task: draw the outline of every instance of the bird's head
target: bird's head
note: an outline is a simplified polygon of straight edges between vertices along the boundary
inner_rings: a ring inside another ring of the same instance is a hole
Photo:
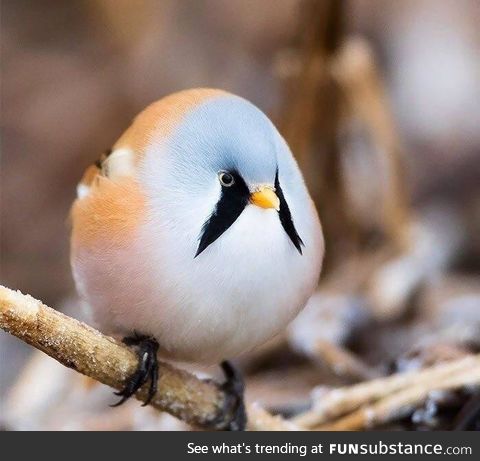
[[[146,183],[154,213],[162,213],[161,222],[181,232],[187,228],[196,240],[195,250],[192,256],[199,257],[225,235],[251,206],[257,209],[252,225],[261,227],[265,218],[270,222],[274,221],[295,252],[301,256],[303,244],[296,220],[304,221],[305,207],[311,212],[308,195],[301,175],[288,147],[270,120],[255,106],[242,98],[217,90],[191,90],[175,94],[162,101],[162,108],[150,107],[150,121],[141,115],[135,123],[145,132],[144,125],[148,122],[151,128],[143,143],[143,156],[140,162],[142,181]],[[127,140],[132,146],[132,133],[127,133]],[[156,109],[156,118],[152,118]]]

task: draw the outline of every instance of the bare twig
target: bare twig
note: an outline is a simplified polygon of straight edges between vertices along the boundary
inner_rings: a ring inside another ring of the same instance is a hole
[[[403,409],[422,401],[430,391],[441,389],[448,389],[473,384],[480,384],[480,354],[478,354],[418,371],[398,374],[343,388],[335,389],[321,394],[313,409],[297,417],[293,421],[300,426],[310,428],[316,427],[348,413],[355,412],[345,417],[350,419],[339,424],[343,427],[359,427],[363,424],[385,420],[395,412],[399,413]],[[379,403],[366,408],[360,408],[377,401]],[[370,410],[365,414],[366,409]]]
[[[440,381],[435,381],[423,382],[417,385],[411,386],[389,396],[371,405],[367,405],[340,419],[330,424],[325,424],[316,428],[317,430],[334,431],[357,430],[366,429],[381,425],[406,416],[416,407],[426,400],[431,391],[448,390],[473,385],[480,385],[480,363],[474,368],[465,370],[461,373],[457,373]]]
[[[135,371],[138,361],[136,354],[131,350],[113,339],[82,323],[50,308],[28,295],[0,286],[0,328],[8,332],[49,355],[64,365],[116,389],[122,389],[127,378]],[[225,395],[214,382],[200,380],[185,371],[177,369],[166,363],[160,363],[160,377],[158,383],[158,390],[150,405],[196,426],[220,429],[225,427],[229,415],[223,415]],[[147,395],[146,389],[142,387],[136,395],[138,399],[144,401]]]
[[[350,380],[351,381],[358,382],[376,378],[381,375],[378,371],[370,367],[358,357],[344,348],[327,341],[321,340],[317,340],[314,348],[310,356],[314,359],[318,360],[336,375]]]

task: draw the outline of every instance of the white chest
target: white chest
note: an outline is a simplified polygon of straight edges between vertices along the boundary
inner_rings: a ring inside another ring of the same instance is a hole
[[[305,235],[301,235],[305,243],[303,255],[299,254],[282,229],[276,211],[248,206],[233,226],[199,256],[194,258],[198,227],[185,228],[183,232],[153,218],[129,249],[117,250],[113,249],[100,255],[91,254],[78,260],[74,267],[77,282],[97,321],[107,331],[129,334],[132,330],[155,336],[164,350],[172,358],[210,363],[234,356],[265,341],[282,330],[304,305],[316,285],[320,268],[321,236],[320,230],[314,227]]]

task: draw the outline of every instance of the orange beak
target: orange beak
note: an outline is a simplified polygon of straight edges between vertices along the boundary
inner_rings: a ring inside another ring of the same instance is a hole
[[[273,208],[278,211],[280,210],[280,201],[278,197],[275,192],[274,188],[268,186],[264,186],[253,192],[250,196],[250,202],[262,208],[268,209],[269,208]]]

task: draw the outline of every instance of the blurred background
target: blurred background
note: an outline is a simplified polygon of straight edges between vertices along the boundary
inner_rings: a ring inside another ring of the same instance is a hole
[[[358,381],[479,351],[480,339],[480,3],[474,0],[282,0],[271,2],[252,0],[43,0],[3,0],[1,16],[1,283],[40,299],[47,304],[80,318],[68,261],[68,215],[82,171],[117,139],[135,115],[149,103],[176,90],[202,86],[223,88],[251,100],[274,120],[300,163],[324,225],[327,254],[320,288],[307,308],[283,336],[238,362],[248,376],[249,397],[275,413],[292,416],[310,407],[312,389]],[[7,429],[44,428],[115,429],[184,428],[181,423],[132,405],[113,410],[106,405],[113,399],[108,389],[89,390],[89,405],[79,406],[78,397],[87,391],[72,388],[73,373],[37,356],[31,361],[32,349],[0,331],[0,424]],[[401,428],[450,428],[455,414],[474,391],[458,390],[433,416],[420,407],[394,423]],[[23,392],[32,382],[33,375],[38,395],[28,400]]]

